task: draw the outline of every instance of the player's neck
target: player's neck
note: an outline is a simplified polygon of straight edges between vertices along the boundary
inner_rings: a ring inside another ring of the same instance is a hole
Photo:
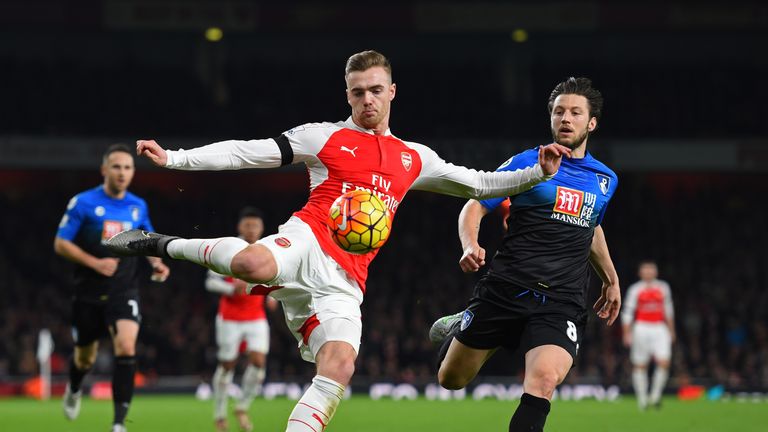
[[[577,147],[572,149],[571,154],[571,158],[577,159],[581,159],[585,157],[586,156],[587,148],[587,140],[585,137],[585,140]]]
[[[127,192],[127,190],[115,190],[111,189],[105,184],[104,186],[103,184],[103,189],[107,196],[108,196],[114,199],[124,199]]]

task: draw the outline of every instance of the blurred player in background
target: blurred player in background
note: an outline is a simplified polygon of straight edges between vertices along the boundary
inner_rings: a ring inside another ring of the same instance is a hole
[[[227,418],[228,387],[232,383],[241,343],[245,342],[248,364],[244,372],[242,382],[242,395],[236,406],[235,413],[241,430],[252,431],[253,427],[248,415],[249,407],[262,388],[266,372],[266,360],[269,349],[270,331],[265,309],[265,300],[273,311],[277,307],[276,301],[263,295],[250,295],[246,294],[247,282],[209,270],[205,284],[207,290],[221,294],[216,322],[216,338],[218,349],[217,355],[219,363],[213,377],[214,420],[217,431],[228,431]],[[240,210],[237,229],[240,238],[251,245],[261,238],[264,228],[262,212],[255,207],[246,207]]]
[[[317,374],[289,417],[286,431],[322,431],[331,420],[353,375],[361,337],[361,305],[369,266],[378,251],[360,255],[349,254],[333,243],[326,224],[330,207],[337,197],[350,190],[373,190],[388,206],[393,216],[408,190],[422,190],[468,198],[486,198],[516,194],[548,179],[557,172],[563,155],[571,151],[557,143],[541,147],[529,164],[514,172],[480,172],[447,163],[425,145],[397,139],[389,130],[390,107],[396,90],[389,61],[377,51],[365,51],[349,57],[345,70],[346,94],[352,112],[347,121],[303,124],[272,139],[220,142],[189,150],[166,151],[155,141],[137,141],[137,151],[162,167],[189,170],[219,170],[249,168],[271,168],[294,163],[306,163],[309,173],[311,190],[307,204],[280,227],[279,233],[264,238],[252,245],[239,238],[184,239],[136,230],[124,232],[110,240],[110,247],[121,253],[163,256],[191,261],[223,274],[270,287],[270,296],[281,301],[288,327],[297,339],[303,359],[316,363]]]
[[[639,264],[638,273],[640,280],[629,287],[625,296],[625,302],[621,317],[624,343],[630,350],[630,360],[633,366],[632,380],[639,408],[644,411],[648,406],[661,408],[661,397],[669,375],[671,349],[675,339],[673,304],[669,283],[658,279],[658,267],[654,261],[644,261]],[[656,363],[652,380],[650,396],[648,394],[648,365],[652,359]]]
[[[136,367],[135,350],[140,321],[139,300],[139,261],[136,257],[118,258],[103,245],[107,240],[122,230],[136,228],[152,230],[146,202],[127,190],[135,173],[134,160],[130,149],[124,145],[117,144],[109,147],[103,156],[101,171],[104,181],[102,185],[78,194],[69,201],[54,241],[54,249],[57,254],[75,263],[72,329],[75,346],[74,355],[69,367],[69,379],[63,400],[65,417],[73,421],[79,414],[82,395],[81,382],[96,360],[99,338],[111,336],[115,358],[112,383],[114,410],[113,432],[126,431],[124,424],[134,390],[134,376]],[[158,258],[150,256],[149,261],[153,269],[152,280],[163,281],[169,276],[169,268]]]
[[[602,111],[602,97],[587,78],[570,78],[555,87],[548,102],[552,134],[556,142],[572,149],[571,158],[565,159],[553,179],[510,198],[506,235],[486,274],[478,283],[465,311],[438,319],[430,330],[430,339],[441,344],[438,380],[447,389],[462,389],[475,377],[485,362],[501,347],[522,351],[525,359],[524,393],[509,425],[509,431],[542,431],[550,408],[550,401],[556,386],[564,380],[578,354],[587,317],[586,298],[591,264],[603,282],[601,295],[593,309],[610,326],[618,316],[621,302],[618,277],[611,259],[601,223],[618,182],[616,174],[587,151],[588,136],[596,127]],[[460,265],[464,272],[475,272],[485,264],[485,251],[478,243],[479,226],[483,217],[504,203],[504,198],[481,201],[470,200],[459,215],[459,233],[463,249]],[[528,150],[509,159],[497,170],[512,171],[528,165],[537,158],[537,150]]]

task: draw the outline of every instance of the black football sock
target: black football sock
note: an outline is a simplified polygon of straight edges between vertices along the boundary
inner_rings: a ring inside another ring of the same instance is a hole
[[[551,404],[547,399],[534,396],[527,393],[523,393],[520,403],[510,421],[509,428],[509,432],[539,432],[543,431],[544,426]]]
[[[113,374],[112,384],[114,411],[114,424],[123,424],[128,411],[133,394],[134,388],[134,379],[136,364],[135,356],[116,356]]]
[[[74,361],[74,359],[70,359],[69,370],[69,380],[70,388],[73,393],[79,391],[83,380],[85,376],[91,369],[83,369],[85,370],[78,369]]]

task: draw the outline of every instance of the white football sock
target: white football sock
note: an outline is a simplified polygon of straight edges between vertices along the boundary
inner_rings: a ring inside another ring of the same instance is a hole
[[[266,372],[265,368],[261,368],[257,367],[252,364],[249,364],[244,371],[242,383],[242,390],[243,394],[236,407],[237,410],[244,411],[248,410],[253,400],[260,392],[265,378]]]
[[[182,259],[202,265],[218,273],[228,275],[232,275],[230,265],[235,255],[250,245],[245,240],[235,237],[222,237],[224,238],[206,239],[177,239],[170,241],[167,245],[167,251],[170,256],[175,259]]]
[[[657,366],[655,369],[652,380],[651,392],[650,397],[650,403],[653,404],[658,403],[660,399],[668,378],[668,368],[662,368]]]
[[[632,373],[632,377],[633,385],[637,399],[638,405],[642,410],[647,406],[648,392],[648,378],[646,369],[639,369],[635,368]]]
[[[286,432],[322,432],[333,416],[339,403],[342,399],[346,387],[328,378],[317,375],[312,379],[312,384],[307,390],[296,405],[289,418]]]
[[[213,389],[214,411],[214,419],[227,418],[228,386],[233,382],[234,370],[227,371],[219,364],[213,376]]]

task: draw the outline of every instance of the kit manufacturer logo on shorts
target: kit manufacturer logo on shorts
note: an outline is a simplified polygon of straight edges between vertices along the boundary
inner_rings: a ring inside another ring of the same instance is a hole
[[[287,238],[283,237],[279,237],[274,240],[277,245],[284,248],[287,248],[291,246],[291,243]]]
[[[474,315],[470,310],[465,310],[461,320],[460,329],[462,331],[469,327],[473,319]]]

